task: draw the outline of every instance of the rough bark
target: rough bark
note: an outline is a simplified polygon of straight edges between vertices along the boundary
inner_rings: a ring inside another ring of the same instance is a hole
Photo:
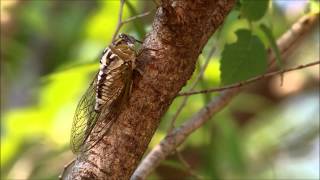
[[[213,116],[225,107],[236,95],[240,93],[242,89],[241,86],[233,89],[228,89],[224,91],[214,98],[204,107],[197,113],[193,115],[190,119],[185,120],[181,126],[177,127],[170,133],[157,145],[148,153],[135,171],[130,180],[144,179],[169,155],[174,152],[176,148],[186,140],[193,132],[199,128],[205,123],[210,120]],[[300,43],[300,41],[319,21],[319,14],[313,15],[310,14],[305,16],[300,19],[284,34],[277,40],[277,45],[281,53],[283,60],[288,55],[288,51],[292,51],[296,48],[295,45]],[[269,70],[275,69],[275,57],[272,51],[270,49],[269,54]],[[311,64],[317,64],[316,62]]]
[[[129,179],[131,175],[137,166],[146,150],[151,139],[159,124],[160,119],[164,114],[175,97],[191,76],[195,68],[195,64],[198,57],[209,38],[220,25],[234,4],[234,0],[188,0],[174,1],[164,0],[158,9],[153,24],[153,29],[145,40],[143,46],[144,50],[139,57],[138,61],[143,72],[142,76],[138,74],[134,75],[134,80],[132,92],[126,106],[121,109],[115,121],[108,134],[92,149],[80,158],[77,159],[70,175],[68,179]],[[101,126],[104,124],[99,124],[96,126]],[[152,50],[147,49],[156,49],[156,51]]]

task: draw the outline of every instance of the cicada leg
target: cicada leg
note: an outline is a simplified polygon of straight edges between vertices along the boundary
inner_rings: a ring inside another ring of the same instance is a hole
[[[66,176],[70,173],[66,173],[72,169],[69,168],[73,167],[72,164],[74,164],[76,159],[74,159],[68,163],[64,166],[64,168],[62,172],[59,176],[59,178],[58,176],[59,180],[67,179],[66,178]]]

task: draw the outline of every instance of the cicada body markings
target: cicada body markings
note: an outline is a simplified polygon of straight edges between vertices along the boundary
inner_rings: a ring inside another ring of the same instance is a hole
[[[136,68],[135,63],[136,57],[135,44],[136,40],[132,37],[124,34],[120,34],[118,39],[117,39],[103,51],[100,61],[100,66],[99,71],[78,104],[75,114],[73,122],[70,142],[72,151],[77,154],[80,152],[84,152],[90,149],[99,142],[108,131],[113,124],[114,116],[116,116],[119,109],[127,100],[132,84],[132,74],[134,69]],[[100,126],[96,127],[97,124],[103,124]]]

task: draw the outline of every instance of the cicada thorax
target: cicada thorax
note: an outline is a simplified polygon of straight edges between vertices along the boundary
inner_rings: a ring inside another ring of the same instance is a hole
[[[112,45],[107,48],[100,61],[100,68],[97,81],[96,93],[96,97],[95,112],[101,112],[102,108],[106,108],[119,98],[124,92],[127,86],[131,86],[131,78],[132,72],[135,67],[135,51],[125,44],[120,44],[118,45]]]

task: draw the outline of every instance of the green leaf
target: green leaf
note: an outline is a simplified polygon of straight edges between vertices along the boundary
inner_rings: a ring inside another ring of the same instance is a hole
[[[244,17],[245,17],[250,21],[257,21],[261,19],[265,14],[267,11],[269,3],[269,0],[242,0],[241,12]]]
[[[316,14],[320,12],[320,4],[319,0],[310,0],[310,8],[309,6],[310,10],[310,13],[312,13]]]
[[[276,59],[277,62],[279,67],[282,69],[283,69],[282,61],[280,53],[280,50],[279,50],[272,32],[266,25],[262,24],[260,26],[261,29],[264,33],[268,40],[270,44],[271,49],[274,51]]]
[[[222,53],[220,70],[221,72],[221,80],[224,85],[230,84],[242,81],[261,74],[265,72],[267,67],[267,53],[263,44],[260,39],[256,36],[252,35],[250,31],[242,29],[237,31],[236,34],[238,39],[235,43],[225,46],[224,50]]]

